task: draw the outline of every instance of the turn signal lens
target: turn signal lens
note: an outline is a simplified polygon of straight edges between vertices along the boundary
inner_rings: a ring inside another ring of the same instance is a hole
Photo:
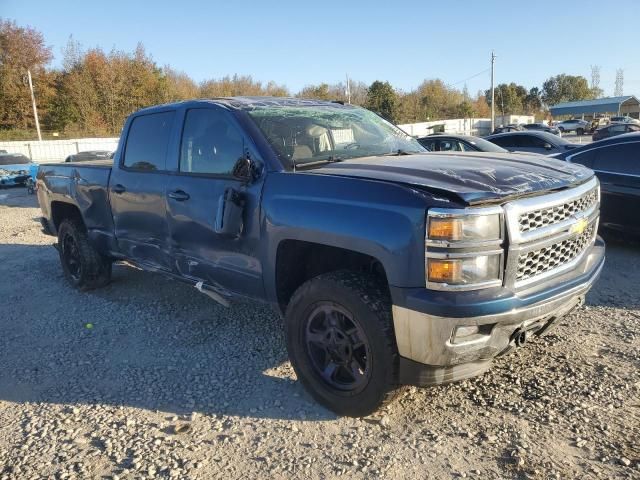
[[[449,260],[429,259],[428,264],[428,277],[429,281],[434,282],[454,284],[459,282],[462,270],[462,262],[458,260]]]
[[[457,241],[462,239],[463,227],[462,219],[454,218],[432,218],[429,219],[429,225],[428,238],[436,240],[444,240]]]

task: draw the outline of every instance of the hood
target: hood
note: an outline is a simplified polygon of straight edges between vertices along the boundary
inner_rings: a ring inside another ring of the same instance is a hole
[[[420,187],[451,197],[455,196],[470,205],[480,203],[500,201],[515,197],[540,193],[545,191],[562,189],[585,181],[593,176],[593,172],[579,165],[540,156],[522,155],[516,153],[470,152],[453,155],[434,153],[399,156],[366,157],[346,160],[339,163],[332,163],[311,171],[309,173],[354,177],[399,183]]]

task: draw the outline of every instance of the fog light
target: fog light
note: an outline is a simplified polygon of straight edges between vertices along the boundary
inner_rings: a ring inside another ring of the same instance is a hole
[[[455,339],[467,337],[479,333],[480,329],[477,325],[473,325],[471,326],[461,326],[457,327],[455,333]]]

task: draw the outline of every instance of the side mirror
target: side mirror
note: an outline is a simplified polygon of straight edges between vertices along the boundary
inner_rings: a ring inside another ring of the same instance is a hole
[[[545,142],[544,147],[547,150],[551,150],[553,148],[551,144],[547,143],[546,144]]]
[[[259,175],[259,168],[257,163],[253,160],[248,151],[244,155],[239,158],[232,169],[232,173],[235,178],[242,180],[248,183],[253,182]]]

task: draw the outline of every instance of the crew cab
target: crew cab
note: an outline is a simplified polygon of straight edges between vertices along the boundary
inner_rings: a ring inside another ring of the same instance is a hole
[[[359,107],[323,101],[282,98],[243,97],[192,101],[151,107],[132,114],[127,120],[113,161],[42,165],[38,177],[38,194],[44,231],[56,237],[62,268],[69,283],[80,290],[100,287],[109,282],[112,262],[120,261],[188,283],[231,309],[235,298],[246,297],[271,303],[283,316],[288,353],[299,380],[318,401],[341,415],[368,415],[393,398],[403,385],[436,385],[482,374],[496,356],[525,344],[532,334],[541,334],[582,303],[604,264],[604,243],[597,235],[600,196],[598,182],[592,171],[577,164],[508,153],[429,153],[415,140],[374,113]]]

